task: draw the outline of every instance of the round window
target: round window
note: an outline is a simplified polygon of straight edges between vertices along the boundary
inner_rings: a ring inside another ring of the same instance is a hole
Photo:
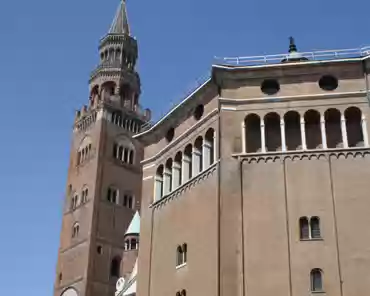
[[[325,75],[320,78],[319,83],[320,88],[324,90],[329,91],[335,90],[338,86],[338,81],[336,77],[329,75]]]
[[[166,138],[167,142],[171,142],[173,140],[175,131],[174,128],[170,128],[167,133],[166,136]]]
[[[261,91],[266,94],[268,95],[272,95],[277,93],[280,89],[280,86],[277,80],[273,79],[267,79],[263,81],[261,85]]]
[[[204,106],[202,105],[198,105],[195,109],[193,114],[195,119],[198,120],[203,116],[204,112]]]

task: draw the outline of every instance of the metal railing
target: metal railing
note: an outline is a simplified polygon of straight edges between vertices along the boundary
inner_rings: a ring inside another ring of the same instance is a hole
[[[364,57],[370,55],[370,46],[366,46],[366,47],[350,49],[330,50],[321,51],[303,52],[298,52],[299,56],[306,58],[311,61],[319,61],[341,59],[359,58]],[[289,52],[284,54],[266,55],[257,56],[227,57],[215,57],[214,59],[216,65],[237,66],[251,66],[267,64],[275,64],[279,63],[284,59],[290,58]]]

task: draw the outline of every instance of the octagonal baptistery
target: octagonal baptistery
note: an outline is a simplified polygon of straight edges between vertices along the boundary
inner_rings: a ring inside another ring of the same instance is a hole
[[[370,189],[370,152],[368,136],[369,103],[368,99],[370,62],[366,50],[331,52],[299,53],[291,39],[290,53],[264,57],[259,61],[254,58],[228,59],[213,65],[211,78],[202,84],[152,127],[135,137],[146,145],[144,152],[138,285],[138,296],[169,295],[300,295],[320,292],[329,295],[366,295],[370,293],[370,255],[367,251],[370,246],[370,237],[365,229],[370,222],[368,193]]]

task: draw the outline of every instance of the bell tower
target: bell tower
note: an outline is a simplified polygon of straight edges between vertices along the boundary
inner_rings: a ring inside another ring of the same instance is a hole
[[[142,109],[139,104],[141,90],[140,79],[136,69],[138,50],[136,39],[131,36],[127,16],[125,0],[121,0],[113,21],[107,34],[100,40],[99,47],[100,62],[91,74],[89,81],[89,97],[87,104],[77,111],[74,123],[69,168],[68,173],[57,267],[54,288],[54,296],[110,296],[114,295],[117,278],[124,276],[122,271],[129,272],[130,267],[124,266],[126,261],[133,267],[132,251],[125,246],[127,239],[126,233],[136,211],[140,210],[142,172],[140,162],[143,157],[143,145],[131,137],[149,125],[150,111]],[[128,255],[132,259],[124,260]]]

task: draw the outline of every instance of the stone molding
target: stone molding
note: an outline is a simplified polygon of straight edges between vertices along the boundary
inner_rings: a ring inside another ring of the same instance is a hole
[[[219,161],[217,161],[208,168],[186,182],[159,200],[155,202],[148,207],[153,208],[156,210],[159,210],[164,206],[170,202],[180,197],[185,193],[193,188],[202,182],[214,175],[214,174],[217,170]]]
[[[288,160],[294,162],[294,161],[305,160],[323,159],[328,160],[331,158],[339,159],[358,158],[364,158],[370,156],[370,148],[359,147],[359,148],[353,147],[355,148],[342,149],[344,148],[330,149],[321,150],[305,151],[299,151],[277,152],[264,153],[242,154],[234,154],[231,156],[249,164],[264,163],[282,162]]]

